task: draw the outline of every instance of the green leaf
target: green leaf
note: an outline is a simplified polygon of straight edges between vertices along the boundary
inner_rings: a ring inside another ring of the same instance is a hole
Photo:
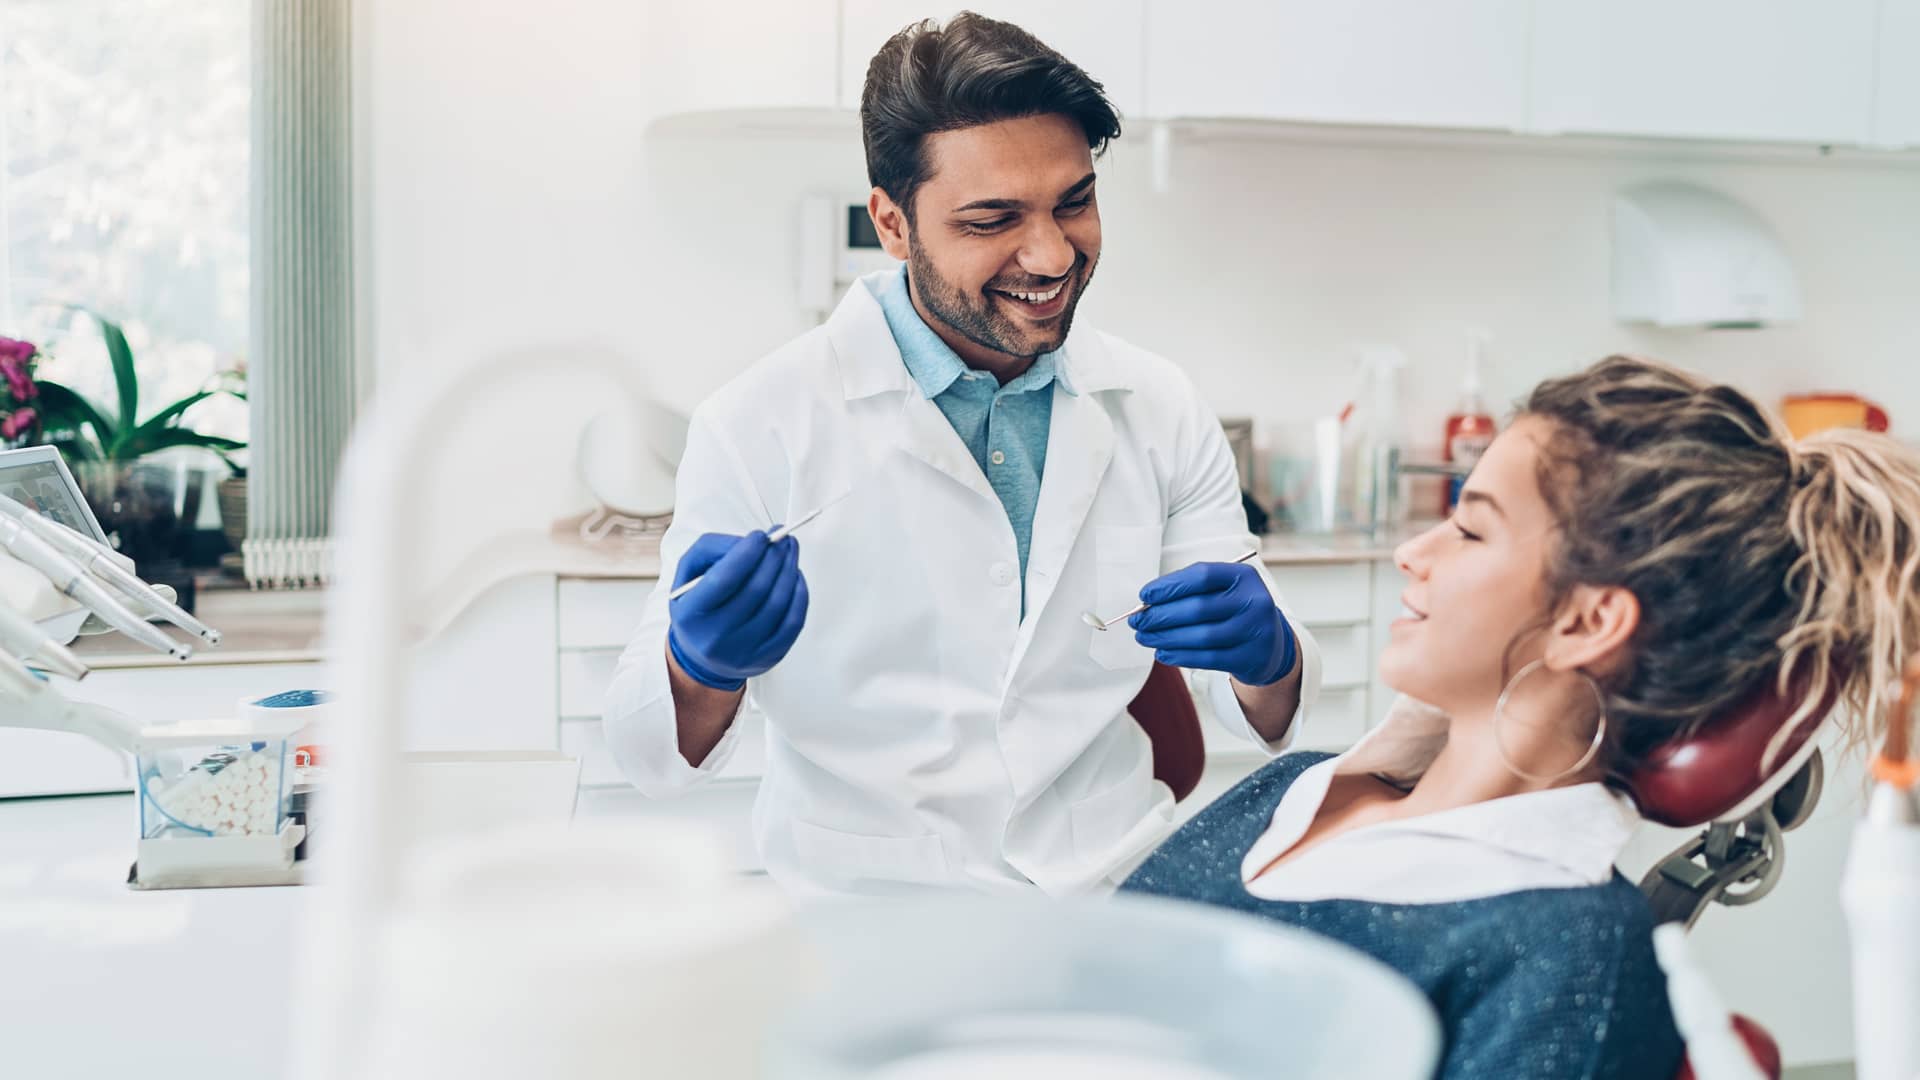
[[[215,396],[216,391],[199,391],[171,404],[140,425],[136,430],[136,434],[167,427],[189,408],[210,397]]]
[[[131,460],[162,449],[181,446],[202,448],[218,453],[231,452],[246,448],[244,443],[224,437],[203,434],[180,428],[166,427],[149,432],[142,429],[115,448],[114,460]]]
[[[119,411],[119,428],[123,431],[132,431],[136,422],[139,397],[138,382],[131,349],[120,326],[94,311],[80,307],[80,310],[95,320],[99,326],[111,361],[117,391]]]
[[[43,429],[50,433],[67,431],[74,432],[76,444],[82,444],[80,429],[91,429],[94,445],[86,446],[85,451],[95,457],[103,456],[103,449],[113,441],[115,429],[101,414],[95,405],[79,393],[59,383],[42,380],[37,383],[39,390],[38,407],[41,413]]]

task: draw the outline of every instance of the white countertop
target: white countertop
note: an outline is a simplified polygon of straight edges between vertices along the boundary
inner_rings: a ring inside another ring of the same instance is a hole
[[[124,794],[0,800],[0,1075],[36,1080],[119,1077],[143,1080],[269,1080],[282,1074],[282,1049],[289,1026],[291,965],[311,888],[297,887],[137,891],[125,884],[135,845],[134,796]],[[636,792],[581,792],[575,820],[616,818],[650,812]]]

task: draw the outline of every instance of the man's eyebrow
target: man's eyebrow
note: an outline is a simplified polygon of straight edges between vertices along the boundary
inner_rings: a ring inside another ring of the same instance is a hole
[[[957,213],[980,210],[1019,210],[1024,208],[1025,204],[1020,200],[1008,199],[984,199],[971,202],[955,208],[953,212]]]
[[[1025,209],[1026,205],[1022,200],[999,198],[974,200],[956,208],[951,212],[959,213],[985,210],[1012,211]],[[1059,198],[1064,201],[1082,193],[1096,181],[1096,173],[1090,172],[1069,187]]]

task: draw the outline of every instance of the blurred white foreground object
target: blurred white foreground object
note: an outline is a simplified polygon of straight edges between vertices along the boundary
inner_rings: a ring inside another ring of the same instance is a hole
[[[770,1080],[946,1080],[962,1076],[1186,1080],[1239,1080],[1283,1075],[1296,1080],[1425,1080],[1438,1062],[1440,1030],[1432,1009],[1413,984],[1377,961],[1326,938],[1240,913],[1123,894],[1101,902],[955,895],[908,902],[821,905],[798,916],[827,965],[827,984],[781,1022],[770,1048]]]
[[[1874,780],[1864,817],[1855,826],[1841,881],[1841,900],[1851,939],[1856,1076],[1861,1080],[1913,1080],[1920,1075],[1920,949],[1920,762],[1913,756],[1914,706],[1920,698],[1920,655],[1909,661],[1887,724],[1884,742],[1870,765]]]
[[[761,1077],[762,1031],[810,967],[777,891],[745,886],[717,857],[723,841],[693,826],[652,821],[629,826],[517,829],[475,836],[433,852],[410,874],[413,888],[389,917],[377,1014],[370,1025],[363,1077],[387,1080],[565,1077],[569,1080],[630,1080],[635,1076],[746,1078]]]
[[[338,645],[339,706],[329,720],[329,790],[313,866],[309,924],[298,965],[287,1074],[328,1080],[436,1076],[489,1080],[537,1076],[758,1078],[761,1038],[772,1007],[806,971],[781,900],[768,886],[729,875],[719,865],[720,842],[678,824],[605,831],[566,827],[558,779],[573,777],[578,761],[471,761],[446,771],[448,801],[469,803],[468,835],[450,839],[409,801],[410,767],[402,755],[412,645],[451,621],[468,602],[502,580],[552,566],[555,523],[595,503],[578,470],[583,430],[597,431],[596,445],[627,446],[649,442],[619,425],[644,424],[654,410],[632,362],[615,354],[509,356],[420,393],[397,386],[376,401],[349,448],[338,497],[337,569],[327,637]],[[519,773],[518,794],[496,799],[473,779],[491,764]],[[499,823],[548,818],[554,823],[484,828],[487,818]]]
[[[1765,1080],[1745,1043],[1734,1028],[1732,1018],[1703,971],[1694,964],[1685,942],[1685,927],[1677,921],[1659,925],[1652,934],[1657,959],[1668,980],[1668,997],[1678,1030],[1686,1044],[1687,1060],[1698,1080]]]

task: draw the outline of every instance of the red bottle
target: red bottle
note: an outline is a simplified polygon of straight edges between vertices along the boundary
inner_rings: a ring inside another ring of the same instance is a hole
[[[1485,405],[1481,380],[1484,339],[1474,336],[1469,343],[1468,370],[1460,405],[1447,419],[1443,447],[1443,459],[1450,464],[1472,468],[1496,436],[1495,420]],[[1444,487],[1442,515],[1452,514],[1464,482],[1464,476],[1452,476]]]

